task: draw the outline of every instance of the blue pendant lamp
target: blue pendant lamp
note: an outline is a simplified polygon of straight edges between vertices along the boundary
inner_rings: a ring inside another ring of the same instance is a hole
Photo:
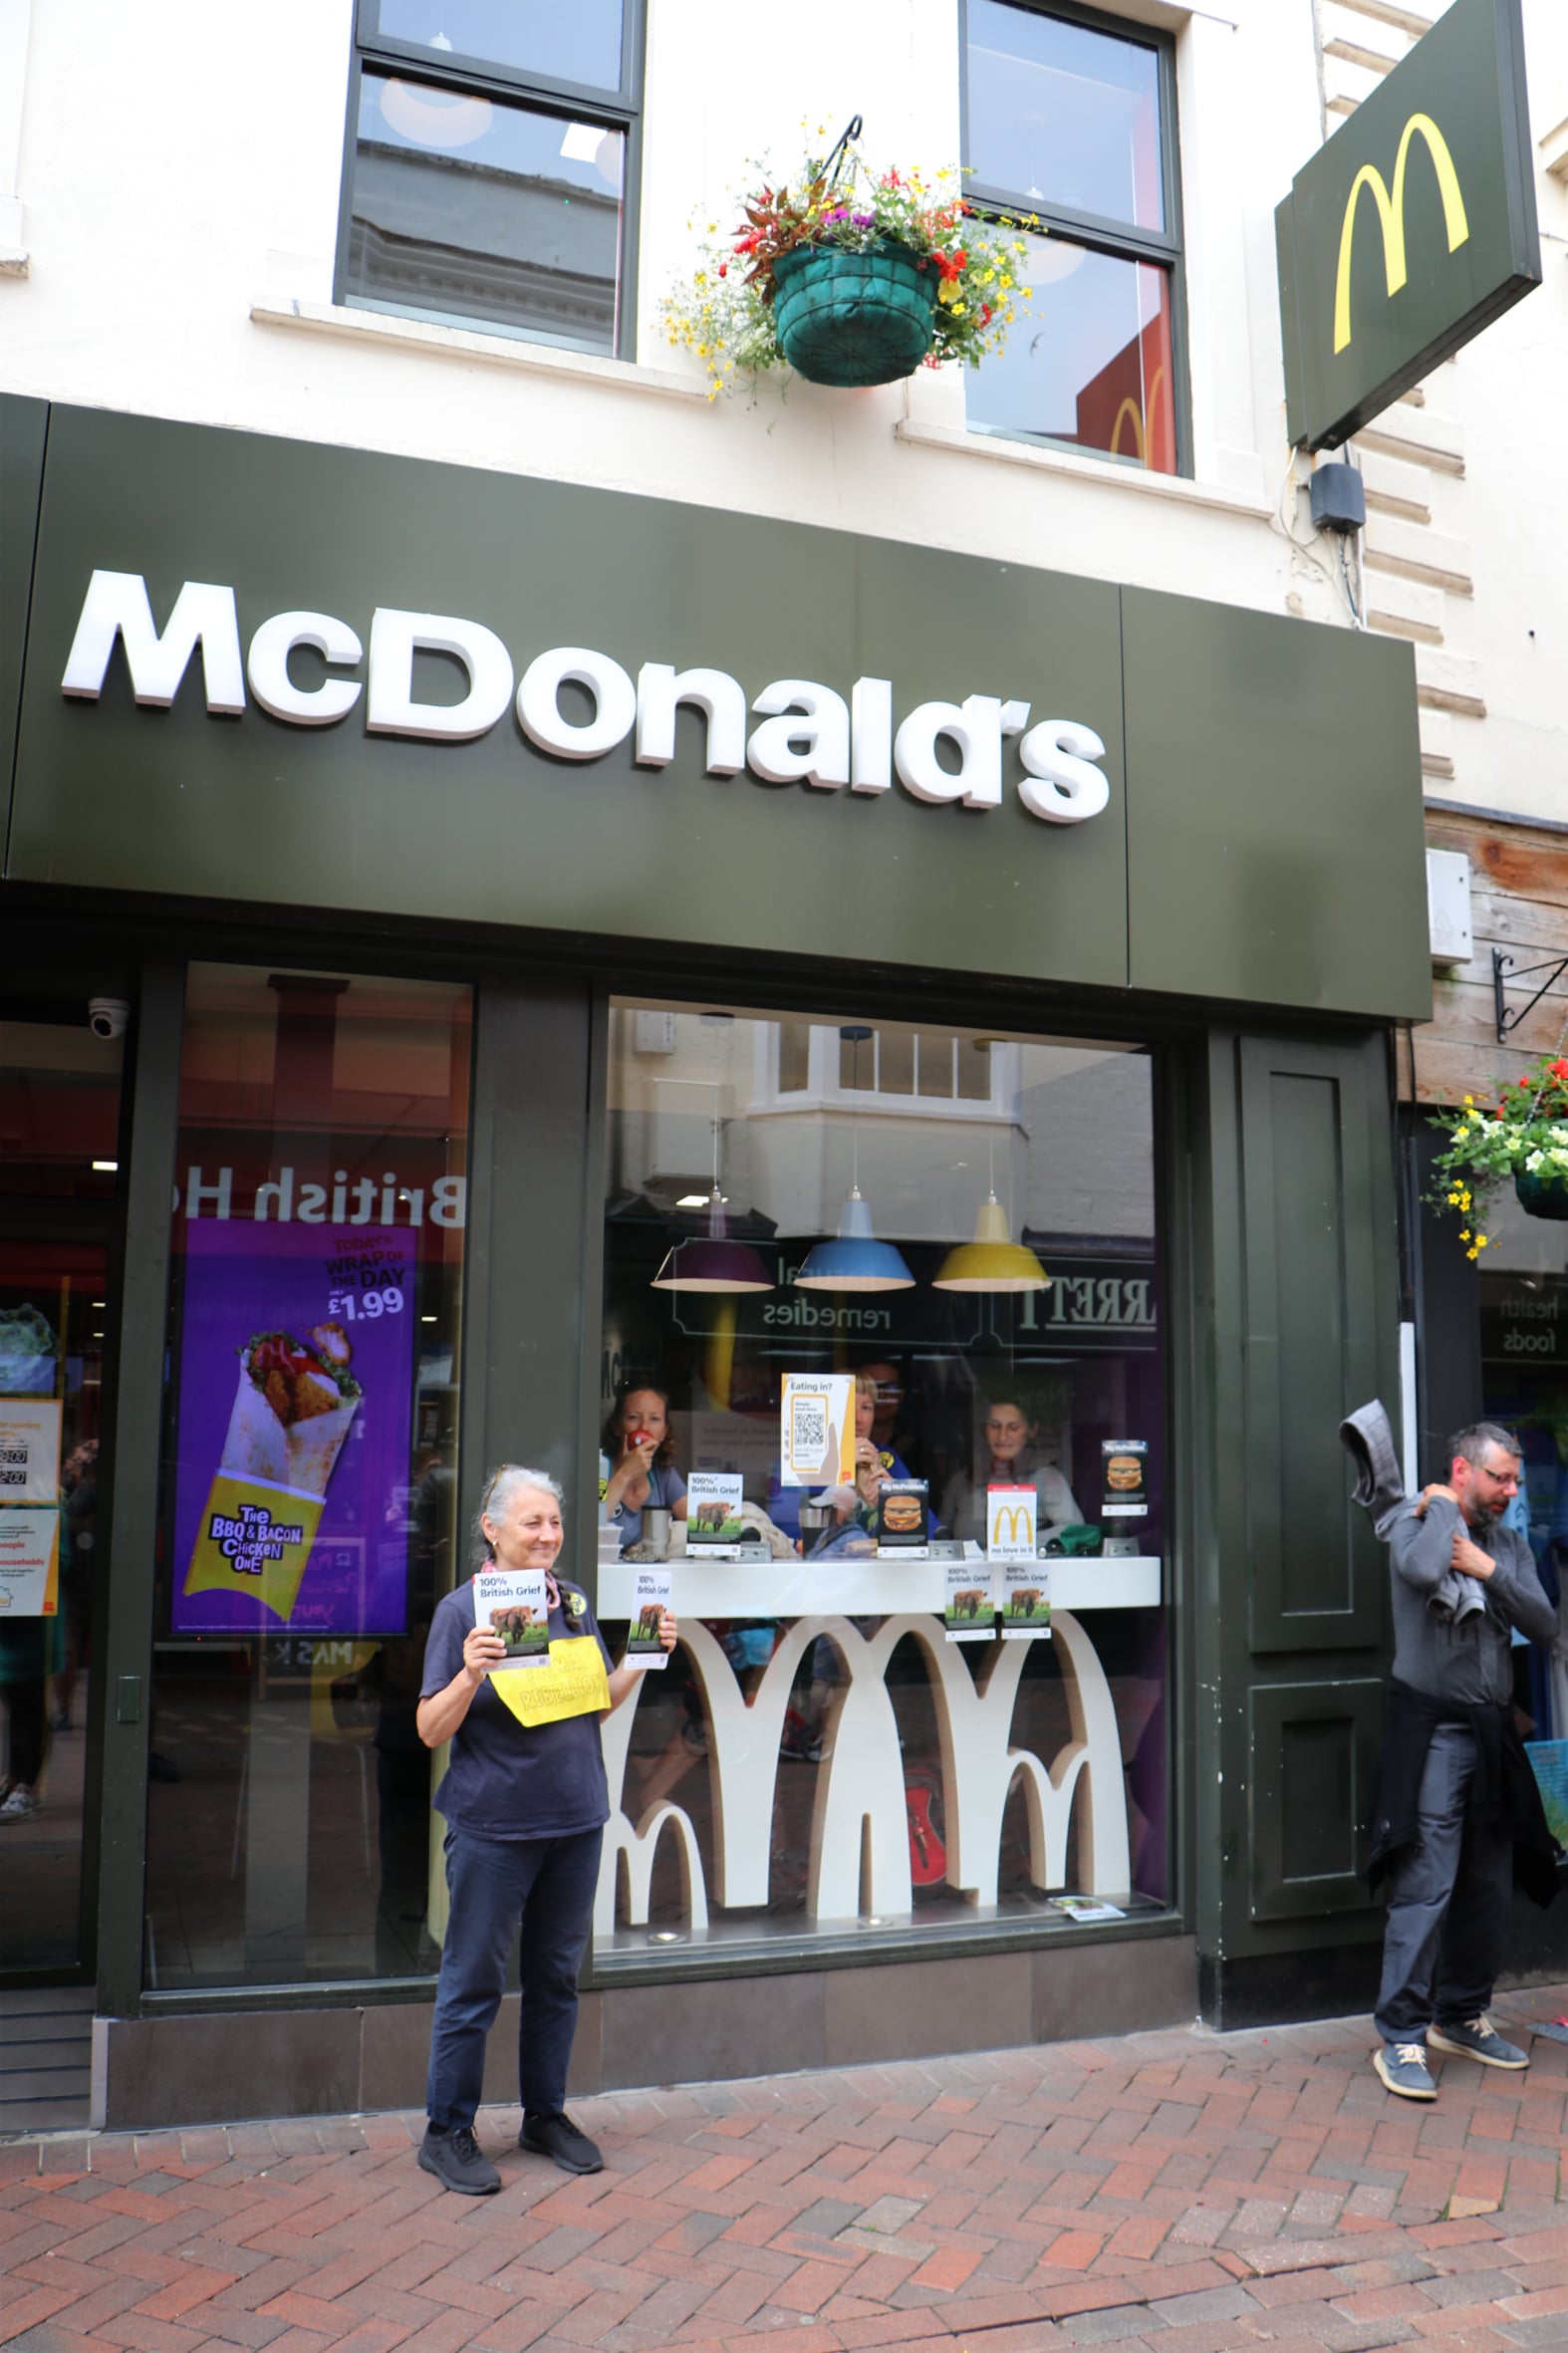
[[[891,1292],[915,1287],[915,1278],[900,1250],[876,1238],[870,1209],[858,1185],[858,1103],[854,1115],[854,1169],[852,1187],[843,1208],[837,1238],[816,1243],[793,1279],[796,1287],[833,1292],[860,1293]],[[841,1039],[852,1044],[854,1059],[852,1084],[858,1096],[858,1057],[860,1044],[874,1034],[868,1026],[856,1025],[840,1028]]]

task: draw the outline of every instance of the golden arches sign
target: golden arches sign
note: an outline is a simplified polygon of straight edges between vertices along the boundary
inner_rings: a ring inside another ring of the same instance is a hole
[[[999,1505],[992,1516],[990,1541],[994,1546],[1003,1542],[1018,1544],[1029,1527],[1032,1515],[1027,1505]],[[1003,1536],[1003,1522],[1007,1525]]]
[[[1377,210],[1383,241],[1387,293],[1391,298],[1406,285],[1408,277],[1405,224],[1406,175],[1412,142],[1418,134],[1424,139],[1436,172],[1442,205],[1448,252],[1452,253],[1469,238],[1469,227],[1457,175],[1444,136],[1431,116],[1417,111],[1407,119],[1397,150],[1392,192],[1375,165],[1363,163],[1352,182],[1342,221],[1335,292],[1334,349],[1337,356],[1351,343],[1351,272],[1354,229],[1360,194],[1364,186],[1371,191]]]

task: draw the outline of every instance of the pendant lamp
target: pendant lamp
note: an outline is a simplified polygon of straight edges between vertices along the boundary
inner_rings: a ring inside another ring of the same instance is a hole
[[[915,1280],[901,1252],[893,1245],[876,1239],[871,1214],[858,1183],[858,1100],[853,1108],[852,1145],[853,1163],[852,1185],[841,1214],[837,1238],[815,1244],[793,1279],[796,1287],[834,1292],[875,1293],[913,1288]],[[858,1099],[858,1061],[860,1045],[875,1034],[868,1025],[857,1024],[840,1027],[839,1038],[852,1046],[852,1091]]]
[[[660,1290],[735,1294],[765,1292],[776,1286],[756,1248],[728,1237],[726,1215],[715,1184],[708,1206],[708,1229],[705,1235],[689,1237],[671,1245],[651,1287]]]
[[[766,1292],[776,1287],[763,1260],[752,1245],[730,1239],[718,1179],[719,1121],[716,1112],[712,1122],[713,1166],[706,1234],[686,1238],[670,1246],[651,1287],[665,1291],[732,1294]]]
[[[914,1288],[915,1278],[898,1247],[876,1239],[870,1209],[856,1183],[845,1200],[837,1238],[816,1243],[793,1279],[796,1287],[826,1291],[872,1293]]]
[[[932,1283],[935,1288],[956,1292],[1001,1294],[1037,1291],[1049,1287],[1051,1280],[1035,1252],[1012,1240],[1006,1213],[992,1187],[978,1214],[974,1239],[949,1251]]]

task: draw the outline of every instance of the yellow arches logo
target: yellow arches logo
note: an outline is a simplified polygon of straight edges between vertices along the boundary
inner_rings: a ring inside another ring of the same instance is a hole
[[[1446,141],[1431,116],[1414,112],[1405,125],[1397,152],[1392,193],[1374,164],[1362,164],[1353,181],[1344,212],[1339,249],[1334,316],[1334,353],[1343,352],[1351,342],[1351,275],[1353,236],[1359,197],[1364,186],[1370,190],[1375,201],[1383,239],[1387,293],[1391,298],[1407,284],[1405,213],[1406,172],[1413,138],[1420,133],[1428,148],[1437,178],[1449,253],[1467,241],[1470,232],[1458,180]]]
[[[997,1507],[992,1520],[991,1541],[994,1546],[1005,1542],[1017,1545],[1029,1529],[1031,1515],[1027,1505],[1008,1506],[1002,1505]],[[1004,1521],[1006,1531],[1004,1537],[1003,1530]]]
[[[1109,448],[1111,454],[1121,454],[1121,440],[1124,424],[1131,426],[1135,454],[1141,463],[1148,463],[1148,445],[1154,441],[1157,412],[1157,403],[1167,376],[1162,363],[1156,370],[1150,384],[1148,397],[1148,423],[1146,429],[1145,414],[1133,397],[1125,396],[1120,404],[1113,427]]]

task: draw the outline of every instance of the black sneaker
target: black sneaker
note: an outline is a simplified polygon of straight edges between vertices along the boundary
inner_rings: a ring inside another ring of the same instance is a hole
[[[481,2196],[497,2193],[502,2185],[499,2173],[480,2153],[471,2128],[440,2129],[429,2124],[416,2157],[419,2168],[434,2176],[445,2189],[468,2195]]]
[[[550,2157],[557,2166],[573,2174],[586,2175],[604,2170],[600,2150],[562,2113],[551,2115],[526,2115],[519,2137],[519,2149]]]

